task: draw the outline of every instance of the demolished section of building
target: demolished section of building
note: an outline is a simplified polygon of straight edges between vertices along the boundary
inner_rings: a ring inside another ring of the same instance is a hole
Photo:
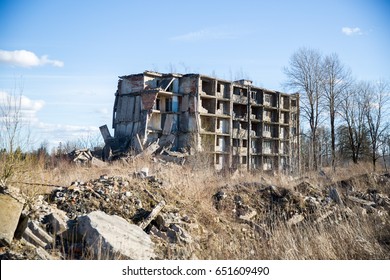
[[[112,153],[129,150],[139,153],[154,143],[153,151],[165,148],[171,151],[186,151],[191,154],[202,152],[205,160],[217,169],[225,168],[296,171],[299,165],[299,95],[282,93],[254,86],[250,80],[229,81],[198,74],[165,74],[149,71],[143,73],[119,77],[113,111],[113,121],[114,137],[111,136],[106,125],[100,128],[106,144],[104,157],[108,158]]]

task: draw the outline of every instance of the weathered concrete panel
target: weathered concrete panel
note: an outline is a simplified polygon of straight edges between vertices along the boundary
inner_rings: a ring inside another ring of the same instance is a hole
[[[188,111],[183,113],[182,112],[180,119],[180,131],[185,133],[188,132],[189,117],[189,113]]]
[[[78,218],[78,226],[77,226],[79,235],[83,236],[86,243],[93,250],[95,257],[102,258],[110,258],[115,257],[138,260],[145,259],[150,259],[154,257],[154,245],[149,236],[138,226],[129,223],[121,217],[114,215],[112,216],[100,211],[95,211]]]
[[[174,115],[172,114],[167,114],[165,120],[163,131],[163,135],[168,135],[170,134],[172,130],[173,120]]]
[[[8,195],[0,194],[0,244],[5,245],[9,245],[12,241],[14,236],[15,230],[16,230],[23,207],[23,204],[19,202],[15,199]]]
[[[187,94],[185,94],[182,99],[181,110],[183,112],[184,112],[188,111],[189,107],[189,95]]]
[[[179,105],[178,96],[173,96],[172,101],[172,111],[175,112],[179,112]]]
[[[142,104],[142,110],[151,110],[154,106],[156,101],[157,95],[157,93],[153,93],[155,92],[151,93],[147,93],[141,94]]]
[[[135,103],[134,101],[135,106],[134,110],[133,121],[136,122],[140,121],[141,104],[141,98],[140,96],[136,96],[135,99]]]
[[[132,122],[128,122],[126,126],[126,130],[125,132],[126,136],[132,136],[133,134],[133,129],[134,123]]]
[[[139,134],[140,134],[140,137],[143,138],[142,135],[142,133],[140,133],[140,126],[140,122],[134,122],[132,134],[134,135],[138,133]]]
[[[179,129],[179,115],[175,114],[173,116],[173,120],[172,131],[171,129],[172,133],[177,133]]]
[[[198,92],[197,89],[197,87],[198,75],[193,75],[195,76],[182,77],[180,82],[179,91],[185,94],[191,93],[194,94]]]
[[[148,123],[148,128],[152,130],[160,130],[162,129],[161,124],[161,114],[155,113],[157,114],[152,114]]]
[[[124,79],[123,80],[121,84],[121,89],[120,93],[123,94],[140,91],[144,89],[144,79],[143,75],[138,75],[134,76],[128,77]]]
[[[115,137],[120,137],[118,138],[125,136],[126,136],[126,123],[119,123],[116,125],[115,132]]]
[[[124,98],[124,102],[122,103],[123,109],[121,113],[122,114],[123,114],[124,121],[132,121],[133,119],[134,110],[135,104],[135,98],[132,96],[125,96],[127,97],[122,97]]]
[[[101,134],[106,144],[110,139],[112,139],[112,137],[108,129],[107,125],[104,125],[99,127]]]

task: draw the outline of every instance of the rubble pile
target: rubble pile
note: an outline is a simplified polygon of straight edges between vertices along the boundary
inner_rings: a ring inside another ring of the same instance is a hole
[[[171,207],[167,208],[161,190],[162,181],[153,176],[149,176],[147,168],[125,177],[116,176],[111,178],[104,174],[97,179],[86,182],[78,181],[73,182],[67,187],[58,187],[45,197],[40,195],[32,202],[24,205],[25,225],[19,238],[13,235],[20,220],[19,216],[23,205],[14,203],[10,207],[18,207],[19,212],[11,211],[14,215],[12,222],[4,221],[5,224],[10,224],[11,228],[4,235],[6,242],[4,244],[8,246],[0,257],[2,259],[114,259],[158,259],[164,257],[167,246],[173,246],[172,250],[181,251],[182,258],[189,258],[192,251],[187,248],[192,241],[192,237],[186,229],[186,225],[193,222],[188,216],[180,214],[178,210]],[[27,256],[15,253],[21,250],[10,246],[12,239],[19,240],[18,246],[23,248],[25,252],[31,251]]]
[[[75,163],[79,166],[94,166],[101,167],[105,165],[106,164],[102,161],[88,149],[76,149],[71,152],[67,155],[70,160]]]
[[[101,175],[99,178],[87,181],[74,181],[69,186],[57,187],[46,195],[37,195],[32,199],[23,198],[21,193],[12,187],[2,189],[0,195],[0,259],[185,259],[210,258],[210,250],[224,246],[225,257],[236,258],[242,246],[249,246],[248,258],[256,253],[250,245],[259,242],[267,244],[277,229],[285,226],[293,228],[308,225],[337,225],[343,220],[363,217],[385,225],[385,231],[380,237],[383,244],[390,244],[389,222],[390,208],[390,176],[386,175],[370,174],[324,185],[315,185],[306,180],[302,180],[287,188],[259,182],[243,182],[236,184],[223,186],[210,198],[211,208],[204,212],[195,205],[184,209],[186,204],[178,202],[181,197],[170,197],[163,180],[149,174],[149,168],[143,168],[139,171],[125,176],[113,176]],[[226,247],[224,238],[230,241]],[[217,252],[212,252],[214,256],[219,256]]]
[[[374,215],[384,221],[388,220],[390,213],[390,198],[384,191],[389,191],[390,180],[388,175],[373,175],[366,190],[357,190],[354,186],[355,179],[340,182],[322,187],[315,186],[304,180],[292,188],[286,188],[266,185],[258,183],[244,183],[236,185],[227,185],[223,187],[213,196],[215,208],[220,212],[225,214],[231,218],[251,225],[260,228],[274,228],[281,223],[286,223],[291,226],[299,224],[303,222],[318,223],[323,222],[336,222],[359,214],[368,215]]]

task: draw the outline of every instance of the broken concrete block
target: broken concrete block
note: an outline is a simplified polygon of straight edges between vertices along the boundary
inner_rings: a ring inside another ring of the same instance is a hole
[[[23,208],[23,204],[19,202],[15,199],[8,195],[0,194],[0,245],[8,245],[12,242],[14,235],[16,229],[19,222],[19,219]]]
[[[329,192],[329,196],[336,204],[343,205],[343,202],[336,188],[334,187],[330,187]]]
[[[151,221],[155,219],[160,212],[164,207],[166,203],[165,202],[163,199],[162,201],[157,204],[156,206],[151,212],[145,220],[140,223],[142,224],[138,225],[143,229],[144,229],[149,225]]]
[[[26,228],[26,229],[23,234],[23,238],[28,242],[32,244],[37,247],[40,247],[45,248],[47,244],[47,243],[43,241],[35,235],[34,234],[29,228]]]
[[[167,233],[162,231],[154,226],[153,225],[150,231],[150,234],[160,238],[166,241],[169,241],[169,236],[168,238]],[[166,230],[168,230],[167,228]]]
[[[145,178],[149,176],[149,168],[148,167],[145,167],[141,168],[140,174],[141,173],[142,173],[144,177]]]
[[[183,241],[187,243],[192,243],[192,239],[189,233],[183,228],[176,224],[172,224],[170,227],[171,229],[177,233],[177,235],[181,241]]]
[[[353,202],[360,204],[363,206],[371,206],[369,207],[375,206],[376,203],[371,201],[363,200],[365,199],[360,199],[356,197],[352,196],[348,196],[348,199]]]
[[[129,223],[123,218],[115,215],[112,216],[100,211],[95,211],[86,215],[79,217],[77,221],[78,234],[83,236],[86,244],[91,247],[94,257],[99,258],[119,258],[139,260],[140,259],[150,259],[154,257],[154,244],[151,240],[149,235],[144,232],[140,227]]]
[[[300,214],[296,214],[290,218],[287,222],[288,225],[290,226],[295,225],[303,221],[304,220],[304,216]]]
[[[52,244],[53,242],[53,238],[44,230],[40,227],[38,222],[34,221],[30,221],[28,224],[28,228],[31,230],[33,234],[43,241],[48,244]]]
[[[39,259],[44,260],[54,260],[54,259],[47,251],[40,247],[37,247],[35,250],[36,253],[39,258]]]
[[[106,166],[106,163],[103,161],[95,157],[92,157],[91,162],[91,166],[100,167]]]
[[[249,221],[257,215],[257,211],[253,209],[251,209],[249,208],[247,212],[247,213],[244,214],[239,216],[240,219],[247,221]]]
[[[61,234],[63,232],[67,230],[67,222],[69,219],[64,211],[60,210],[61,209],[52,208],[52,213],[51,213],[47,215],[43,218],[43,222],[46,226],[48,232],[55,235]]]
[[[21,239],[24,232],[27,227],[28,221],[29,220],[28,216],[22,213],[20,216],[17,228],[16,229],[14,234],[14,238],[19,240],[20,239]]]
[[[112,138],[112,137],[107,126],[108,125],[104,125],[99,127],[100,131],[105,143],[107,144]]]

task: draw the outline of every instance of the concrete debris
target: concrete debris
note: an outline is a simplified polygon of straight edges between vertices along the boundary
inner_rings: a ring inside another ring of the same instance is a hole
[[[69,219],[67,216],[66,212],[63,211],[53,207],[51,210],[51,213],[47,214],[42,220],[42,222],[45,226],[47,231],[53,235],[58,235],[62,233],[67,230],[67,222]]]
[[[154,220],[166,204],[165,201],[160,201],[156,206],[146,218],[146,219],[139,224],[139,225],[143,230],[149,225],[152,220]]]
[[[17,228],[16,229],[14,234],[14,238],[19,240],[20,239],[22,238],[23,234],[26,229],[28,224],[29,218],[26,214],[22,213],[20,216]]]
[[[50,255],[47,251],[40,247],[37,247],[35,250],[35,251],[37,255],[40,260],[54,260],[53,256]]]
[[[23,234],[23,238],[28,242],[32,244],[37,247],[40,247],[45,248],[48,244],[46,243],[34,234],[30,228],[26,228],[26,229]]]
[[[12,241],[19,222],[23,207],[23,204],[18,201],[12,197],[6,194],[0,194],[0,245],[10,245]]]
[[[343,205],[343,202],[341,198],[339,193],[335,187],[330,187],[329,190],[329,197],[336,203],[340,205]]]
[[[383,221],[384,217],[389,217],[390,211],[390,200],[387,195],[380,192],[377,188],[369,189],[365,192],[361,192],[354,190],[357,188],[348,188],[348,195],[345,195],[344,190],[338,190],[339,184],[321,187],[315,186],[305,181],[298,183],[294,188],[285,188],[273,185],[269,186],[257,183],[241,183],[236,185],[224,186],[213,195],[214,206],[217,210],[234,219],[238,219],[256,229],[267,237],[272,236],[272,232],[266,232],[268,228],[276,228],[280,223],[285,223],[289,226],[300,226],[306,221],[316,224],[321,223],[337,223],[341,220],[346,219],[353,216],[357,213],[365,213],[365,215],[374,215]],[[378,178],[377,182],[381,182]]]
[[[30,229],[32,233],[42,241],[46,243],[47,245],[52,244],[53,244],[53,237],[47,233],[44,229],[41,228],[40,224],[36,221],[30,221],[28,224],[28,228]]]
[[[94,156],[90,150],[88,149],[78,149],[69,153],[68,156],[71,160],[73,162],[77,164],[77,165],[84,166],[88,165],[89,166],[93,166],[100,167],[105,166],[105,163],[101,160]]]
[[[161,188],[157,178],[151,173],[155,170],[145,166],[137,172],[123,176],[109,176],[104,174],[96,179],[85,181],[76,180],[65,187],[58,187],[52,190],[50,194],[36,196],[24,205],[6,194],[0,194],[0,220],[2,233],[10,221],[14,224],[7,234],[7,241],[3,241],[0,247],[0,259],[162,259],[187,259],[206,258],[205,252],[210,248],[210,242],[219,242],[218,235],[221,231],[231,234],[232,238],[227,245],[231,245],[232,240],[242,240],[249,243],[253,240],[269,240],[281,233],[275,231],[284,226],[295,228],[310,226],[320,226],[337,225],[343,220],[348,221],[352,218],[377,220],[379,229],[389,224],[390,202],[388,190],[390,186],[390,176],[378,176],[374,178],[360,178],[370,183],[366,190],[352,180],[344,180],[344,188],[340,182],[334,182],[328,186],[318,186],[307,181],[297,182],[295,187],[285,187],[270,185],[268,181],[246,182],[222,186],[209,199],[217,210],[208,212],[213,217],[198,215],[196,207],[185,208],[190,212],[185,215],[180,201],[172,201],[171,197],[167,197],[168,188]],[[6,219],[4,203],[10,201],[12,217]],[[381,233],[381,237],[387,242],[386,236]]]
[[[294,216],[290,218],[287,222],[287,226],[288,225],[290,226],[295,225],[303,221],[304,220],[304,216],[300,214],[295,214]]]
[[[154,245],[149,236],[139,227],[129,223],[124,219],[115,215],[108,215],[101,211],[95,211],[84,216],[78,217],[77,222],[78,234],[82,236],[86,244],[92,248],[94,256],[95,256],[99,259],[112,259],[113,257],[123,259],[130,259],[137,260],[146,259],[146,260],[154,258]]]
[[[351,201],[359,204],[363,206],[374,206],[377,204],[373,201],[369,201],[352,196],[348,196],[347,198]]]
[[[146,144],[142,141],[139,134],[135,134],[130,140],[126,138],[121,140],[112,138],[113,137],[107,135],[106,129],[102,130],[103,127],[108,129],[106,125],[101,127],[102,132],[103,137],[107,137],[105,139],[106,144],[103,150],[102,160],[107,161],[120,160],[124,163],[128,163],[137,158],[152,157],[166,163],[171,162],[176,164],[183,165],[186,161],[186,159],[189,155],[184,149],[172,151],[176,136],[169,133],[169,128],[172,124],[172,117],[166,119],[165,133],[161,137],[154,141]],[[95,157],[91,160],[92,164],[96,161],[95,165],[100,166],[103,162]],[[84,157],[88,158],[88,154]]]

